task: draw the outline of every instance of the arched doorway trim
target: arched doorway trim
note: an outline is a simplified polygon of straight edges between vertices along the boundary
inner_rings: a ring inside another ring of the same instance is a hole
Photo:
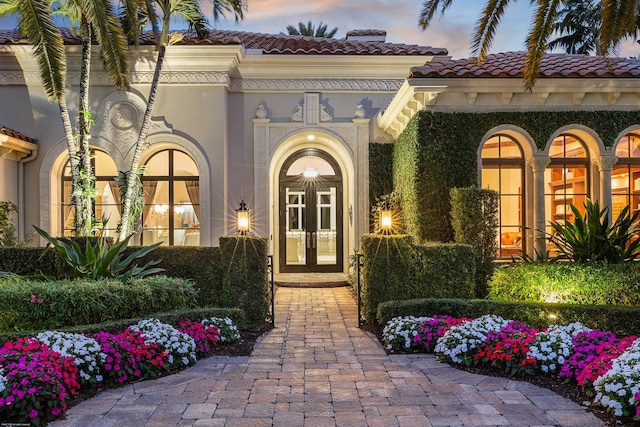
[[[362,184],[358,185],[363,177],[361,171],[356,178],[352,153],[345,141],[328,132],[315,128],[310,129],[303,129],[287,136],[277,144],[270,159],[268,168],[269,184],[268,192],[269,196],[270,213],[268,222],[271,248],[276,260],[280,259],[278,240],[280,230],[279,221],[279,173],[287,159],[296,152],[306,149],[319,149],[333,158],[342,173],[343,197],[342,195],[343,207],[342,225],[344,232],[344,236],[342,244],[343,270],[348,266],[347,258],[350,251],[346,248],[356,247],[360,234],[366,232],[362,224],[368,225],[368,186],[367,184],[363,208]],[[366,177],[368,182],[368,164],[367,162]],[[276,261],[276,266],[279,272],[279,265]]]

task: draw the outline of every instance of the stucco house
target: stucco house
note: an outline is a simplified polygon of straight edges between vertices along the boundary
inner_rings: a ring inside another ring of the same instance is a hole
[[[544,228],[546,221],[568,214],[567,206],[590,196],[618,209],[624,203],[640,209],[640,136],[640,119],[635,115],[640,99],[640,60],[548,54],[534,90],[526,91],[521,80],[523,53],[495,54],[479,65],[473,60],[451,60],[446,49],[386,42],[384,30],[352,30],[344,40],[213,30],[204,41],[191,36],[168,48],[148,143],[142,159],[146,202],[136,243],[145,244],[162,241],[170,245],[217,245],[218,236],[235,233],[235,210],[243,200],[251,210],[251,234],[267,236],[277,272],[345,272],[349,257],[370,225],[369,173],[383,166],[369,160],[370,144],[388,144],[405,135],[407,126],[425,111],[447,114],[466,113],[499,113],[621,112],[628,123],[613,136],[600,134],[588,121],[563,124],[542,139],[515,119],[493,124],[472,142],[476,164],[470,180],[501,192],[500,256],[533,251],[536,241],[523,227]],[[14,31],[0,31],[0,200],[11,200],[19,206],[18,229],[22,234],[35,224],[57,236],[70,230],[68,157],[57,105],[47,101],[30,48]],[[132,90],[118,93],[103,75],[98,54],[92,69],[91,110],[95,123],[91,129],[98,189],[96,215],[110,217],[107,233],[112,233],[119,217],[119,195],[112,177],[129,166],[153,72],[155,53],[149,38],[144,38],[140,46],[130,48]],[[69,108],[76,108],[80,52],[79,36],[64,30],[68,59]],[[475,130],[493,122],[485,119]]]

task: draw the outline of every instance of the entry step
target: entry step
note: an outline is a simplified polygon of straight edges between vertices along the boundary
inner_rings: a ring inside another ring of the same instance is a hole
[[[274,281],[277,286],[286,287],[337,287],[348,286],[348,275],[343,273],[280,273],[274,275]]]

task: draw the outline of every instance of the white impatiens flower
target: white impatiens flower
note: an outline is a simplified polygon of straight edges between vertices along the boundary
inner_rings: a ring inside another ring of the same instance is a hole
[[[470,365],[473,358],[473,354],[478,347],[484,343],[490,331],[498,332],[502,327],[506,327],[511,321],[495,315],[485,315],[474,320],[465,322],[458,326],[453,326],[441,337],[438,340],[434,351],[442,361],[451,361],[455,363]]]
[[[6,385],[8,382],[7,378],[2,374],[4,373],[2,369],[0,369],[0,394],[2,394],[6,388]]]
[[[142,332],[146,343],[153,343],[163,350],[169,355],[168,360],[172,366],[175,361],[179,361],[182,365],[187,366],[196,361],[196,353],[195,355],[196,344],[193,338],[186,334],[179,331],[169,324],[165,324],[156,319],[147,319],[139,322],[136,325],[130,326],[130,329]]]
[[[617,358],[613,362],[610,370],[595,380],[593,385],[596,392],[595,403],[599,403],[608,408],[612,409],[617,416],[628,415],[634,415],[634,408],[636,404],[636,396],[640,390],[640,338],[635,340],[629,348]]]
[[[94,384],[102,382],[101,367],[105,362],[107,355],[101,351],[101,346],[95,339],[79,334],[69,333],[54,331],[47,331],[37,334],[36,339],[48,345],[54,351],[58,353],[62,356],[67,356],[73,358],[78,368],[78,373],[82,382]]]
[[[210,317],[212,318],[205,319],[201,322],[205,327],[212,326],[217,326],[219,330],[220,334],[220,343],[227,344],[235,342],[240,340],[241,336],[238,330],[237,326],[234,325],[232,320],[228,317],[221,318],[219,317]]]
[[[414,342],[415,336],[419,333],[418,328],[423,322],[432,320],[432,317],[424,317],[404,316],[402,317],[396,317],[388,321],[383,331],[382,336],[386,349],[390,351],[405,351],[414,348],[421,348],[423,344]]]
[[[536,359],[539,367],[545,373],[552,373],[557,372],[564,363],[565,359],[569,357],[573,349],[573,345],[572,338],[582,332],[590,332],[591,329],[577,322],[566,325],[553,325],[549,327],[547,331],[540,331],[530,345],[528,356]]]

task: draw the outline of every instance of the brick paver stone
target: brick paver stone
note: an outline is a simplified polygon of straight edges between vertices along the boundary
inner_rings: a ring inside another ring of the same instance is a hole
[[[277,426],[281,427],[334,426],[476,426],[497,425],[526,426],[546,425],[567,426],[604,426],[600,420],[574,403],[530,384],[468,373],[438,362],[433,355],[387,355],[376,338],[357,327],[357,307],[348,288],[282,288],[277,289],[275,301],[276,327],[258,340],[250,357],[213,357],[198,361],[195,366],[174,375],[107,391],[70,409],[66,418],[50,424],[55,427],[78,426],[133,427],[174,426],[178,427],[215,426]]]

